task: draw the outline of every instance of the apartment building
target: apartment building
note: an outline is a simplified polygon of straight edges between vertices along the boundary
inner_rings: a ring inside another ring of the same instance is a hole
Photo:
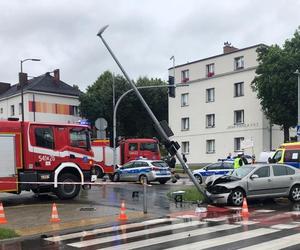
[[[29,80],[25,79],[26,83],[23,88],[24,110],[24,120],[27,121],[50,122],[63,123],[76,123],[80,118],[78,110],[80,90],[71,86],[60,80],[60,73],[58,69],[53,71],[53,76],[49,72],[40,76],[33,78]],[[17,118],[22,119],[21,85],[19,84],[11,85],[7,83],[0,83],[0,119]]]
[[[230,151],[233,155],[242,150],[247,154],[258,156],[263,151],[268,151],[272,148],[276,148],[279,144],[283,142],[283,133],[278,126],[271,126],[261,110],[260,103],[256,96],[256,93],[252,91],[251,84],[255,76],[255,71],[258,64],[256,49],[263,44],[260,44],[241,49],[237,49],[227,42],[224,45],[222,54],[176,66],[175,71],[176,94],[176,98],[169,98],[169,123],[174,133],[172,140],[178,141],[181,146],[181,152],[185,154],[189,163],[193,164],[213,162],[220,158],[225,158]],[[174,68],[169,68],[169,75],[173,76],[173,72]]]

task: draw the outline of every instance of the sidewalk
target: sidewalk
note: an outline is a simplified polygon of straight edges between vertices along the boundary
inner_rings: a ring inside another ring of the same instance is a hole
[[[77,229],[81,227],[86,227],[98,225],[106,225],[119,224],[120,222],[118,219],[120,212],[120,208],[108,206],[93,206],[91,207],[78,204],[56,204],[59,218],[62,220],[58,223],[50,223],[49,221],[51,217],[52,204],[45,204],[23,205],[8,207],[4,207],[5,216],[8,222],[9,223],[0,225],[0,228],[8,228],[13,229],[21,236],[32,236],[53,233],[56,231]],[[125,222],[153,218],[156,216],[152,214],[144,214],[140,211],[127,210],[125,212],[128,218]]]

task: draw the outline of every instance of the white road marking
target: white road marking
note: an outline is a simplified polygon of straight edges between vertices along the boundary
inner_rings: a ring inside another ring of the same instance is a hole
[[[202,240],[201,242],[197,242],[185,245],[184,249],[194,250],[198,250],[207,248],[216,247],[226,244],[248,239],[259,236],[270,234],[278,231],[278,230],[266,228],[261,228],[259,229],[251,230],[224,236],[210,239],[208,240]],[[182,249],[182,245],[178,247],[170,248],[168,249],[177,250]],[[256,248],[259,249],[264,249],[262,248]]]
[[[300,225],[294,224],[295,225],[291,224],[276,224],[278,225],[274,225],[269,228],[278,229],[289,229],[298,227]]]
[[[275,250],[289,247],[295,245],[300,244],[300,233],[296,234],[269,241],[254,245],[240,249],[241,250],[255,250],[259,249],[270,250]]]
[[[259,209],[254,211],[257,213],[268,213],[276,211],[274,210],[260,209]]]
[[[119,230],[129,229],[137,227],[152,225],[160,223],[178,221],[178,219],[174,218],[160,218],[162,219],[157,219],[145,221],[144,222],[134,223],[130,224],[113,226],[89,231],[84,231],[76,233],[68,234],[60,236],[57,236],[45,238],[45,240],[55,242],[77,238],[86,237],[84,236],[89,236],[102,233],[107,233]]]
[[[109,236],[101,238],[93,239],[79,242],[68,244],[69,246],[76,247],[78,248],[91,246],[103,243],[105,243],[118,240],[127,239],[133,237],[155,233],[161,232],[169,230],[173,230],[187,227],[191,226],[195,226],[199,225],[206,224],[206,222],[198,221],[187,221],[189,222],[185,222],[174,224],[164,226],[153,228],[141,230],[127,233],[122,233],[117,235]],[[194,230],[197,229],[196,227]]]
[[[201,229],[192,230],[180,233],[169,235],[154,238],[143,240],[115,246],[105,248],[101,248],[101,250],[105,249],[106,250],[126,250],[144,247],[149,246],[156,244],[163,243],[176,240],[183,239],[190,237],[203,235],[224,230],[228,230],[240,227],[239,225],[225,224],[224,225],[220,225],[216,226],[201,228]],[[181,248],[188,249],[186,246],[181,246]],[[197,244],[199,247],[199,242]]]
[[[258,224],[259,222],[244,220],[246,221],[242,221],[234,222],[234,224],[245,225],[249,225]]]
[[[221,217],[213,218],[204,219],[204,221],[209,222],[217,222],[224,221],[230,218],[231,217],[225,216]]]

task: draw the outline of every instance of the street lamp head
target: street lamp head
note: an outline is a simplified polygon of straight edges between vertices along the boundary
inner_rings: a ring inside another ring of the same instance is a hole
[[[101,37],[103,32],[107,29],[109,25],[105,25],[105,26],[101,28],[97,34],[97,36]]]
[[[41,61],[41,59],[38,59],[35,58],[31,59],[31,61]]]

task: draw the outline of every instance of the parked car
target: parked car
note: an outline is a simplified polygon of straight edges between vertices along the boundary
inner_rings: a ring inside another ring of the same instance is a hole
[[[204,183],[207,177],[214,175],[220,176],[232,173],[234,169],[234,165],[232,160],[227,161],[223,160],[225,161],[219,161],[215,163],[210,164],[200,169],[195,170],[194,169],[193,174],[199,182],[199,184],[200,184]]]
[[[213,203],[229,203],[238,206],[242,204],[244,196],[248,199],[257,198],[269,198],[286,197],[290,199],[291,201],[296,202],[300,201],[300,170],[292,166],[281,164],[254,164],[250,165],[246,165],[234,170],[232,174],[230,175],[207,179],[206,184],[206,193]]]
[[[146,181],[147,183],[157,181],[161,184],[165,184],[169,180],[171,179],[171,173],[169,168],[166,162],[159,160],[146,160],[134,160],[129,162],[118,168],[115,172],[113,176],[113,181],[139,181],[141,182]]]

